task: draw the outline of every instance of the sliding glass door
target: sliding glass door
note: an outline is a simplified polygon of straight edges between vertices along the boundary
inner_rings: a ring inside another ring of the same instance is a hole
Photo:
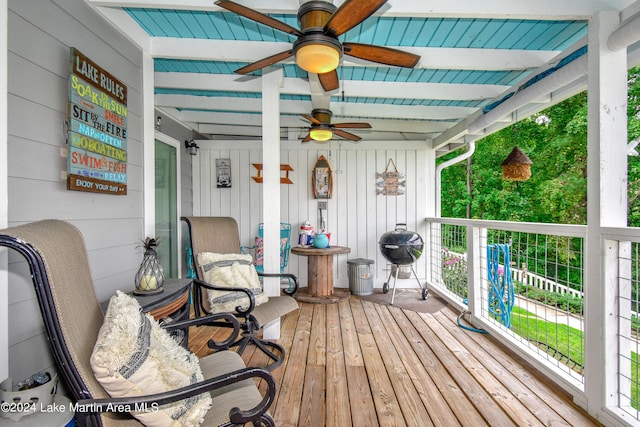
[[[164,270],[165,278],[179,278],[178,263],[179,231],[178,216],[178,166],[177,147],[161,141],[155,140],[155,225],[156,235],[160,243],[157,249],[159,260]]]

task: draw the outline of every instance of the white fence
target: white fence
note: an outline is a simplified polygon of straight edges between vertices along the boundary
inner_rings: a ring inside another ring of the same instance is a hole
[[[584,294],[582,291],[574,289],[570,287],[556,282],[543,276],[538,275],[530,272],[525,269],[520,269],[511,267],[512,280],[519,282],[527,286],[533,287],[544,291],[558,293],[564,295],[569,293],[572,297],[583,298]],[[452,255],[457,257],[466,263],[466,253],[458,253],[451,251],[447,251]]]

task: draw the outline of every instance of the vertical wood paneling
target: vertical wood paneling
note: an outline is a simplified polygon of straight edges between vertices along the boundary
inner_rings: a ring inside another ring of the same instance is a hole
[[[351,247],[351,253],[334,258],[334,282],[337,287],[348,287],[347,259],[358,258],[374,259],[377,272],[374,286],[380,287],[387,278],[388,267],[378,248],[378,239],[384,233],[393,229],[398,222],[406,222],[409,229],[420,232],[425,214],[424,175],[427,169],[425,149],[417,143],[408,142],[406,148],[386,149],[383,144],[369,143],[352,144],[344,141],[339,157],[336,142],[327,145],[301,144],[295,141],[283,141],[281,147],[281,162],[289,165],[295,170],[289,174],[294,184],[281,186],[281,220],[292,224],[292,246],[297,245],[299,226],[308,219],[317,230],[319,222],[318,200],[314,199],[311,189],[311,173],[317,158],[322,154],[328,159],[334,172],[333,197],[328,201],[327,229],[332,233],[331,244]],[[193,177],[203,186],[201,198],[207,209],[202,215],[230,215],[239,222],[242,245],[253,245],[261,219],[262,185],[250,179],[257,174],[251,163],[261,163],[259,144],[254,142],[216,141],[214,144],[201,144],[201,152],[198,156],[203,164],[200,177]],[[406,194],[401,196],[376,195],[376,173],[383,172],[390,157],[394,159],[400,173],[406,174]],[[232,189],[215,189],[215,157],[232,158]],[[307,258],[291,255],[287,271],[298,275],[304,287],[307,282]],[[415,281],[399,281],[398,286],[415,287]],[[424,259],[417,270],[424,274]],[[340,167],[342,174],[334,173]]]

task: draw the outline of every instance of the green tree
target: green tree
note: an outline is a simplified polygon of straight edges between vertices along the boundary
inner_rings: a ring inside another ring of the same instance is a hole
[[[587,92],[572,97],[533,116],[478,141],[468,169],[468,164],[464,162],[445,169],[442,174],[442,217],[467,218],[467,206],[470,207],[471,218],[511,221],[576,224],[586,224],[587,156]],[[530,179],[523,182],[510,182],[502,179],[501,163],[507,156],[515,145],[526,153],[532,161]],[[640,68],[629,70],[628,87],[628,135],[630,141],[640,137]],[[640,226],[640,156],[628,156],[629,226]],[[466,183],[467,172],[471,180],[471,192],[467,192]],[[460,154],[455,152],[438,160],[443,161]]]

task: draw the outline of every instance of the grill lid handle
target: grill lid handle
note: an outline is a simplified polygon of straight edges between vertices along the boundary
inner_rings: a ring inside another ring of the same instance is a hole
[[[405,223],[397,223],[396,226],[395,230],[407,230],[407,224]]]

